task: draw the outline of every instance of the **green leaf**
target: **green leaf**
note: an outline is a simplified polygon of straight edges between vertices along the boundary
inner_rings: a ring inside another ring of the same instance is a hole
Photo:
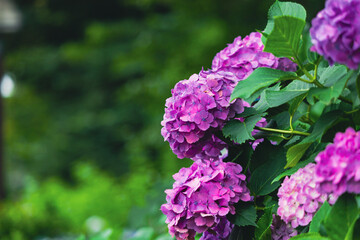
[[[318,155],[318,152],[316,152],[310,156],[307,160],[299,162],[300,163],[296,164],[297,165],[287,170],[276,177],[272,182],[273,183],[280,180],[281,179],[286,176],[289,176],[293,174],[299,169],[304,167],[308,164],[312,162],[314,162],[315,157]]]
[[[310,51],[310,47],[314,44],[312,44],[310,34],[308,30],[310,29],[306,26],[305,25],[305,30],[302,36],[302,40],[300,45],[299,54],[299,58],[302,63],[304,63],[308,62],[315,63],[319,57],[319,56],[316,52]]]
[[[307,90],[286,90],[284,89],[279,91],[269,90],[265,90],[265,98],[270,107],[274,107],[279,106],[283,104],[287,103],[293,99],[307,92]]]
[[[255,229],[255,239],[260,240],[271,240],[271,231],[270,227],[272,223],[273,220],[272,213],[274,206],[267,208],[264,211],[264,213],[258,221],[257,223],[258,227],[258,228]]]
[[[264,31],[263,32],[264,37],[263,41],[265,45],[265,40],[272,31],[274,27],[274,17],[281,16],[291,16],[305,21],[306,17],[306,11],[303,6],[299,4],[291,2],[283,2],[275,1],[275,3],[269,8],[268,15],[268,22],[266,27]]]
[[[343,194],[336,202],[325,220],[324,226],[329,237],[333,240],[344,240],[348,233],[351,228],[356,220],[358,219],[359,215],[359,210],[357,206],[357,203],[354,196],[349,194]]]
[[[257,227],[256,220],[257,215],[256,214],[256,210],[252,202],[241,202],[237,204],[236,208],[236,212],[234,222],[233,220],[234,224],[235,224],[239,226],[253,226]]]
[[[266,39],[264,50],[265,52],[269,52],[273,54],[278,57],[296,58],[298,53],[300,38],[304,28],[306,22],[302,19],[294,17],[288,16],[275,16],[274,18],[273,29],[269,35]]]
[[[319,82],[323,84],[324,86],[329,87],[331,86],[341,79],[346,75],[347,71],[346,67],[343,65],[336,65],[325,68],[323,71],[320,75],[319,78]]]
[[[319,233],[302,233],[302,234],[295,236],[289,239],[292,240],[330,240],[329,238],[321,236]]]
[[[233,92],[231,96],[231,101],[237,98],[241,98],[245,100],[250,97],[256,92],[259,96],[258,90],[263,89],[279,81],[285,80],[294,79],[296,75],[294,72],[284,72],[280,70],[268,68],[257,68],[246,80],[239,81]]]
[[[314,100],[317,99],[319,100],[326,105],[328,105],[338,99],[342,92],[345,87],[346,83],[353,73],[351,70],[349,73],[339,78],[340,72],[338,76],[333,74],[329,76],[332,79],[337,79],[337,80],[334,84],[329,87],[325,88],[311,88],[307,97],[307,99],[310,104],[314,104]],[[337,67],[338,71],[333,71],[336,73],[342,70],[342,68],[338,68]]]
[[[256,115],[260,115],[265,116],[267,113],[260,111],[253,107],[245,107],[243,112],[239,114],[236,115],[236,119],[237,118],[243,117],[244,118]]]
[[[255,115],[247,118],[242,122],[238,120],[230,120],[223,128],[223,133],[225,137],[229,137],[231,140],[236,142],[237,143],[241,144],[248,140],[255,140],[252,136],[252,132],[256,124],[262,117],[262,115]]]
[[[302,94],[293,99],[290,104],[289,109],[289,111],[288,109],[290,115],[293,116],[303,100],[306,98],[307,94],[308,93],[303,93],[305,94]]]
[[[333,110],[335,111],[328,112],[322,115],[314,125],[313,132],[312,130],[311,134],[302,140],[301,143],[311,143],[316,141],[320,141],[322,137],[329,128],[331,128],[342,115],[342,112],[339,110]]]
[[[356,82],[356,88],[358,96],[359,98],[360,96],[360,74],[358,77],[357,75]]]
[[[293,167],[298,163],[301,158],[305,153],[312,143],[305,143],[301,144],[297,144],[289,148],[286,155],[287,163],[285,167],[286,168]]]
[[[310,232],[319,232],[320,228],[320,225],[322,221],[326,218],[329,213],[331,209],[331,208],[327,201],[325,201],[318,211],[315,214],[310,224],[309,231]]]
[[[269,146],[266,143],[265,147],[260,148],[260,144],[254,153],[252,159],[252,164],[259,162],[265,162],[253,170],[248,186],[253,194],[257,196],[267,195],[272,192],[279,187],[280,183],[276,182],[272,184],[272,182],[275,178],[277,176],[283,172],[286,161],[285,150],[282,146]]]

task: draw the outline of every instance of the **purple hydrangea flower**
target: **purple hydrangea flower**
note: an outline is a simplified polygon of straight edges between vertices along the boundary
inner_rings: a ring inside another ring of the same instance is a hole
[[[190,168],[183,168],[177,173],[173,175],[175,182],[172,189],[165,190],[167,203],[161,206],[161,210],[167,217],[166,224],[167,222],[170,234],[178,239],[186,239],[193,240],[196,233],[202,233],[206,231],[215,231],[216,228],[227,214],[235,214],[235,209],[234,204],[240,201],[248,201],[252,200],[245,181],[245,175],[241,173],[242,169],[240,165],[234,163],[228,162],[204,160],[199,160],[194,162]]]
[[[360,0],[328,0],[326,3],[325,8],[317,14],[317,17],[312,20],[312,26],[310,30],[313,45],[310,49],[324,56],[328,60],[331,65],[335,62],[347,65],[349,68],[356,69],[358,68],[360,61]]]
[[[333,194],[338,196],[346,192],[360,194],[360,133],[349,127],[344,133],[337,133],[334,139],[334,143],[327,146],[325,150],[319,153],[315,160],[317,163],[315,170],[316,177],[315,179],[319,187],[319,191],[324,193]]]
[[[271,227],[270,225],[271,232],[271,236],[272,240],[287,240],[294,236],[295,236],[298,234],[296,230],[291,225],[286,223],[283,221],[282,221],[280,217],[274,214],[273,215],[273,221]]]
[[[291,223],[292,227],[295,228],[300,225],[305,226],[309,224],[317,210],[318,210],[324,201],[328,200],[331,205],[336,201],[336,197],[330,196],[324,193],[319,193],[315,180],[315,163],[311,163],[303,168],[301,168],[289,178],[287,175],[278,191],[279,203],[278,201],[279,206],[277,213],[285,223]]]
[[[292,62],[286,58],[276,58],[272,53],[263,52],[264,46],[261,40],[261,33],[254,32],[242,39],[240,36],[234,39],[233,43],[229,44],[226,48],[220,51],[214,58],[212,62],[212,71],[223,71],[230,72],[234,73],[238,80],[242,80],[248,77],[256,68],[261,67],[265,67],[279,69],[286,71],[296,71],[296,64]]]
[[[229,237],[234,226],[234,225],[229,222],[226,218],[227,217],[224,217],[219,220],[219,223],[212,228],[204,232],[200,239],[198,240],[227,240]]]
[[[163,121],[161,123],[163,127],[161,132],[165,140],[169,142],[171,148],[176,155],[180,158],[210,158],[216,160],[220,159],[220,151],[226,147],[226,144],[214,135],[215,131],[221,130],[227,120],[234,117],[236,113],[241,113],[244,109],[242,100],[238,99],[234,101],[230,102],[230,96],[237,82],[237,80],[232,73],[206,71],[202,71],[198,74],[192,75],[188,80],[184,80],[177,83],[172,91],[172,96],[166,100],[166,107]]]

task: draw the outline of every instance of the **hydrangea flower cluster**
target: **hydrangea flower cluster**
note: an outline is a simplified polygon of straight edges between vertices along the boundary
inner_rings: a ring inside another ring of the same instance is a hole
[[[315,51],[324,56],[328,60],[331,65],[335,62],[347,65],[350,68],[354,69],[358,68],[360,61],[360,0],[328,0],[323,10],[318,13],[316,18],[312,20],[312,26],[310,30],[313,45],[311,50]]]
[[[220,152],[227,145],[219,139],[213,134],[216,130],[221,129],[227,120],[234,117],[236,113],[240,113],[244,110],[242,100],[238,99],[230,103],[230,96],[237,82],[235,76],[231,73],[220,72],[216,73],[209,71],[202,71],[198,74],[192,75],[188,80],[184,80],[177,83],[172,91],[172,96],[166,100],[166,107],[163,121],[161,123],[163,127],[161,132],[165,140],[169,142],[174,153],[180,158],[188,157],[193,158],[199,153],[201,158],[219,160]]]
[[[324,193],[333,194],[338,196],[346,192],[360,194],[360,133],[349,127],[344,133],[339,132],[335,136],[333,144],[328,145],[325,150],[318,154],[315,160],[317,163],[315,170],[316,177],[315,179],[319,187],[319,191]]]
[[[271,233],[271,239],[274,240],[287,240],[294,236],[295,236],[298,234],[296,230],[291,225],[286,223],[283,221],[282,221],[280,217],[274,214],[273,215],[273,221],[271,227],[270,225]]]
[[[229,44],[226,48],[220,51],[214,58],[212,62],[212,71],[223,71],[230,72],[234,73],[238,80],[242,80],[248,77],[256,68],[260,67],[264,67],[280,69],[286,71],[296,71],[296,65],[287,58],[276,58],[272,53],[263,52],[264,46],[261,40],[262,33],[254,32],[242,39],[240,36],[234,39],[233,43]]]
[[[318,210],[324,201],[328,200],[331,205],[336,201],[336,197],[330,196],[328,194],[324,194],[319,193],[315,180],[315,163],[311,163],[303,168],[301,168],[295,173],[289,177],[286,177],[278,191],[279,202],[279,207],[277,213],[285,223],[291,223],[292,227],[295,228],[300,225],[305,226],[309,224],[317,210]]]
[[[194,162],[190,168],[183,168],[177,173],[173,175],[175,181],[172,188],[165,191],[167,195],[166,197],[167,203],[161,206],[161,210],[167,217],[166,224],[167,222],[170,234],[178,239],[186,239],[193,240],[196,232],[201,233],[207,231],[216,231],[217,226],[221,228],[219,224],[223,224],[224,218],[228,213],[235,214],[235,209],[234,204],[240,201],[250,201],[251,199],[249,190],[246,186],[245,175],[241,173],[242,169],[240,165],[234,163],[228,162],[204,160],[199,160]],[[223,228],[228,230],[228,226]]]
[[[234,226],[234,225],[229,222],[226,217],[222,217],[224,218],[221,218],[219,224],[218,224],[214,227],[203,233],[199,240],[224,240],[228,239]]]

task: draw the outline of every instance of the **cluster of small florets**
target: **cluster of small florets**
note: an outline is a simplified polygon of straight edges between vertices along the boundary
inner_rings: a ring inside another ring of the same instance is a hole
[[[199,240],[224,240],[228,239],[234,226],[234,224],[230,223],[225,216],[224,218],[221,218],[219,223],[212,228],[203,233]]]
[[[168,226],[170,234],[178,239],[187,239],[192,240],[197,232],[202,233],[207,231],[211,232],[218,226],[227,214],[235,214],[235,209],[234,204],[240,201],[250,201],[251,199],[249,190],[246,186],[245,175],[241,173],[242,169],[240,165],[228,162],[204,160],[194,162],[190,168],[183,168],[173,176],[175,180],[173,188],[165,191],[167,195],[166,197],[167,203],[161,206],[161,210],[167,217]]]
[[[346,192],[360,194],[360,133],[349,127],[344,133],[337,133],[332,144],[328,145],[325,150],[318,155],[315,159],[317,163],[315,170],[316,177],[316,181],[319,186],[319,190],[324,193],[333,194],[338,196]]]
[[[311,50],[315,51],[324,56],[328,60],[331,65],[335,62],[347,65],[350,68],[354,69],[358,68],[360,61],[360,0],[328,0],[324,9],[318,13],[316,18],[312,20],[312,27],[310,30],[313,46]]]
[[[278,191],[279,202],[278,214],[285,223],[291,223],[292,227],[295,228],[300,225],[305,226],[309,224],[317,210],[318,210],[324,201],[328,200],[330,204],[334,203],[337,198],[333,196],[329,197],[329,195],[319,193],[315,180],[315,164],[311,163],[305,167],[299,169],[296,173],[289,177],[286,177]]]
[[[273,215],[273,219],[272,223],[270,227],[271,231],[271,239],[274,240],[287,240],[291,238],[292,237],[297,235],[297,231],[291,225],[286,223],[283,221],[282,221],[280,217],[274,214]]]
[[[230,103],[230,96],[236,84],[236,80],[233,74],[224,72],[214,73],[210,71],[202,71],[198,74],[192,75],[188,80],[184,80],[177,83],[172,91],[172,97],[167,99],[164,117],[162,123],[162,134],[165,140],[169,142],[174,153],[180,158],[188,157],[192,158],[201,153],[207,155],[207,158],[218,159],[220,151],[226,147],[226,144],[214,136],[215,131],[222,128],[224,124],[228,119],[233,118],[235,114],[243,111],[243,102],[239,99]]]
[[[223,71],[230,72],[234,73],[238,80],[242,80],[248,77],[256,68],[263,67],[280,69],[286,71],[296,71],[296,66],[293,62],[286,58],[276,58],[272,53],[263,52],[264,46],[261,40],[262,33],[254,32],[242,39],[240,36],[234,39],[234,42],[230,44],[224,49],[219,52],[214,58],[212,62],[212,71]]]

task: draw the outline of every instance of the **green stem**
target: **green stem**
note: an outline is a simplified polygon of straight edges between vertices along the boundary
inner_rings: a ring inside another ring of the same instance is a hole
[[[269,128],[260,127],[256,127],[254,128],[262,131],[274,132],[277,133],[287,134],[296,135],[304,136],[308,136],[311,134],[309,133],[303,132],[292,130],[285,130]]]

